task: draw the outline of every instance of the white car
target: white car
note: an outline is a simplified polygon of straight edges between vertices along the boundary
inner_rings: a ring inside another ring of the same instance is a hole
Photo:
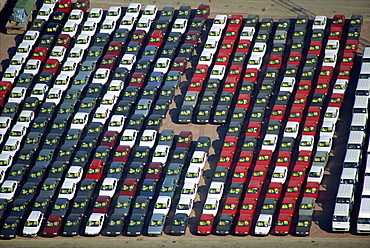
[[[24,67],[23,73],[29,73],[33,75],[37,75],[39,73],[41,65],[42,64],[40,60],[33,59],[29,59],[26,63]]]
[[[207,153],[203,151],[194,151],[190,161],[189,167],[194,166],[198,166],[202,171],[204,167],[207,159]]]
[[[153,214],[158,213],[166,215],[168,215],[171,205],[172,198],[169,196],[158,196],[158,197],[153,209]]]
[[[224,190],[224,183],[222,182],[218,182],[212,181],[208,191],[207,198],[214,198],[220,200],[221,200]]]
[[[2,152],[0,153],[7,155],[11,155],[13,158],[16,154],[20,149],[21,145],[21,141],[17,138],[8,138],[3,146]],[[0,193],[1,195],[1,191]]]
[[[112,111],[108,108],[104,106],[99,106],[96,110],[92,120],[92,122],[99,122],[103,124],[104,125],[109,117],[111,112]]]
[[[79,26],[76,22],[72,21],[67,21],[64,25],[62,29],[61,35],[62,34],[67,34],[74,38],[77,33],[77,32],[79,28]]]
[[[299,145],[299,151],[311,151],[313,150],[314,140],[314,136],[310,135],[302,135],[301,138]]]
[[[66,54],[67,54],[66,52],[66,48],[63,46],[54,46],[54,47],[50,53],[50,54],[49,58],[51,59],[55,59],[59,61],[61,64],[65,58]]]
[[[131,16],[135,17],[136,20],[140,14],[141,8],[141,4],[139,3],[130,3],[127,8],[126,11],[125,16]]]
[[[197,166],[189,166],[188,168],[185,176],[184,183],[188,182],[192,182],[198,184],[200,180],[201,174],[201,168]]]
[[[312,30],[325,30],[327,22],[327,17],[325,16],[315,16],[313,23]]]
[[[120,142],[119,146],[120,145],[125,145],[131,147],[129,148],[133,148],[136,142],[138,131],[133,129],[127,129],[123,132]]]
[[[73,47],[68,54],[68,56],[67,60],[64,64],[67,62],[76,62],[77,64],[81,63],[84,56],[85,51],[87,50],[87,46],[86,48],[80,47],[79,45],[74,47]],[[79,40],[79,42],[82,42],[84,40]]]
[[[263,140],[262,147],[261,145],[261,150],[269,150],[273,152],[275,151],[277,143],[278,137],[278,135],[274,134],[266,134]]]
[[[122,12],[122,8],[117,6],[110,6],[105,16],[105,20],[114,20],[115,22],[119,21],[120,17],[121,19]]]
[[[53,8],[51,6],[45,5],[47,6],[42,6],[38,13],[37,14],[36,18],[34,19],[39,19],[43,20],[48,21],[50,17],[53,12]]]
[[[214,27],[211,27],[211,28],[208,34],[207,39],[212,38],[217,40],[220,41],[222,36],[223,31],[221,27],[217,27],[218,26]]]
[[[104,12],[102,8],[91,8],[86,21],[85,24],[90,21],[93,21],[98,24],[102,21],[102,18],[104,14]]]
[[[29,127],[29,124],[27,124],[20,122],[21,123],[16,123],[12,128],[9,135],[9,138],[13,137],[18,139],[21,140],[22,140],[24,136],[25,136],[27,132],[27,128]]]
[[[100,104],[101,107],[106,107],[110,109],[112,111],[114,107],[118,100],[118,98],[115,94],[106,93],[103,97]]]
[[[123,55],[118,67],[122,68],[126,68],[129,71],[131,71],[136,62],[136,55],[132,54],[125,54]]]
[[[9,131],[11,126],[12,118],[8,117],[0,117],[0,129],[2,132],[3,130],[5,134],[7,132]]]
[[[106,68],[100,68],[98,69],[97,69],[93,77],[92,83],[99,83],[103,85],[107,84],[108,82],[109,77],[111,72],[112,71]]]
[[[19,55],[23,55],[27,58],[30,54],[33,49],[33,46],[29,43],[23,43],[22,41],[22,43],[18,45],[16,52],[14,56]]]
[[[183,213],[187,215],[188,216],[190,216],[193,206],[194,202],[194,199],[190,197],[185,196],[181,196],[178,203],[176,207],[175,214]]]
[[[289,121],[286,124],[283,135],[283,137],[291,137],[295,139],[296,139],[298,134],[299,128],[299,122]]]
[[[198,62],[198,64],[204,64],[209,66],[210,67],[212,63],[213,59],[214,53],[213,53],[210,51],[203,51],[200,56]]]
[[[57,0],[47,0],[43,2],[42,6],[50,6],[53,10],[57,5],[58,3],[59,5],[59,1]]]
[[[63,91],[59,88],[54,88],[53,86],[48,92],[45,99],[45,102],[52,102],[58,105],[61,103],[63,95]]]
[[[23,102],[23,101],[25,98],[27,90],[25,87],[14,87],[10,93],[9,95],[8,102],[12,102],[19,103]]]
[[[171,63],[171,59],[169,58],[158,58],[154,66],[153,71],[154,72],[163,72],[165,75],[168,71]]]
[[[254,233],[257,235],[261,235],[266,236],[270,231],[272,223],[272,218],[273,216],[269,214],[260,214],[259,216],[256,224]]]
[[[0,153],[0,170],[2,170],[6,171],[12,166],[13,160],[14,157],[12,155],[8,154],[4,154]]]
[[[210,214],[214,216],[216,216],[218,211],[219,205],[219,200],[214,198],[207,198],[204,204],[202,214]]]
[[[112,80],[109,84],[108,88],[106,93],[112,94],[118,97],[119,97],[122,92],[124,88],[124,82],[121,80]]]
[[[4,73],[2,79],[2,81],[9,81],[13,83],[15,83],[16,80],[19,74],[20,70],[15,68],[8,68]]]
[[[154,152],[152,159],[152,162],[160,162],[164,164],[166,164],[170,151],[170,146],[166,145],[157,145]]]
[[[34,111],[28,110],[22,110],[18,117],[17,122],[18,123],[24,123],[26,125],[31,125],[35,117],[35,115]],[[0,117],[0,119],[5,118],[7,119],[9,117]]]
[[[71,123],[70,129],[75,129],[84,130],[84,129],[87,125],[89,118],[89,114],[87,113],[81,112],[77,112],[74,116]]]
[[[286,182],[288,172],[288,168],[284,166],[275,166],[275,168],[272,175],[271,182],[279,182],[283,184]]]
[[[213,79],[223,80],[225,76],[226,70],[226,66],[224,65],[214,65],[210,73],[210,77],[208,78]]]
[[[152,21],[153,21],[157,18],[156,17],[158,11],[158,7],[155,5],[147,5],[144,9],[142,13],[142,16],[148,18]]]
[[[85,231],[85,235],[94,236],[100,235],[99,234],[102,229],[105,218],[105,214],[99,213],[92,213],[89,218],[86,224]]]
[[[334,68],[337,62],[337,54],[333,53],[329,53],[331,52],[327,53],[326,53],[323,60],[322,66],[329,66]]]
[[[324,137],[320,137],[318,143],[317,142],[317,146],[316,150],[319,151],[329,152],[331,151],[332,143],[332,137],[326,136],[322,136]]]
[[[15,54],[12,58],[7,69],[15,69],[19,71],[22,69],[25,64],[27,57],[25,54]]]
[[[320,185],[324,175],[324,166],[312,165],[308,174],[307,181],[308,182],[318,182]]]
[[[5,180],[2,184],[0,188],[0,199],[6,199],[10,201],[13,200],[14,196],[18,186],[18,182],[14,180]]]
[[[119,26],[119,29],[126,29],[130,31],[134,28],[136,22],[136,18],[133,16],[129,16],[131,15],[127,16],[125,15],[122,19]]]
[[[63,74],[59,74],[55,80],[54,83],[53,87],[61,89],[63,92],[67,90],[70,84],[71,78],[69,75]]]
[[[116,21],[112,20],[107,19],[109,20],[104,20],[100,28],[99,33],[106,33],[111,35],[114,31],[116,28]]]
[[[297,80],[293,77],[284,77],[281,83],[279,91],[289,92],[292,93],[294,89],[296,81]]]
[[[149,33],[150,29],[151,29],[152,21],[150,18],[145,17],[141,17],[138,21],[136,27],[135,31],[136,30],[142,30],[146,32],[147,33]]]
[[[78,9],[72,9],[72,10],[69,15],[68,18],[67,22],[71,22],[71,23],[73,22],[77,24],[77,25],[81,25],[82,22],[84,18],[84,12],[82,10]]]
[[[262,65],[262,57],[258,56],[254,55],[256,56],[251,56],[249,60],[248,59],[247,69],[255,69],[260,70]]]
[[[214,19],[211,27],[220,27],[222,30],[225,29],[227,22],[227,15],[216,15],[216,17]]]
[[[39,231],[42,223],[43,221],[44,214],[40,211],[32,211],[28,217],[24,225],[22,233],[23,236],[28,236],[35,237]]]
[[[60,189],[59,193],[58,198],[66,198],[70,200],[72,200],[74,197],[76,193],[76,183],[72,181],[66,180],[68,181],[64,181]]]
[[[256,42],[253,47],[252,50],[251,57],[255,56],[264,57],[264,56],[266,52],[267,47],[266,43],[258,42]]]
[[[157,135],[157,131],[155,130],[144,130],[142,135],[140,139],[139,146],[146,146],[152,148],[153,148],[154,144],[155,144]]]
[[[324,119],[323,122],[331,122],[336,123],[339,118],[340,113],[340,109],[337,107],[327,107],[326,111],[324,115]]]
[[[348,86],[348,80],[344,79],[337,79],[334,84],[332,93],[334,93],[345,94]]]
[[[198,189],[198,184],[197,184],[193,182],[185,182],[181,191],[181,193],[180,198],[185,197],[189,197],[193,200],[195,199]]]
[[[203,51],[208,51],[213,53],[214,55],[217,52],[219,43],[219,40],[211,38],[208,38],[205,43],[204,46]]]
[[[152,100],[150,99],[140,99],[138,102],[134,112],[134,114],[144,115],[146,118],[148,115],[152,104]]]
[[[247,40],[252,41],[255,34],[255,27],[244,27],[242,30],[241,35],[240,33],[240,38],[238,39],[243,40]]]
[[[70,77],[72,77],[76,74],[78,65],[75,61],[71,61],[67,60],[63,65],[61,69],[61,71],[59,75],[66,75]]]
[[[99,195],[100,196],[106,196],[113,197],[114,194],[116,190],[118,182],[118,179],[116,178],[105,178],[100,188]]]
[[[93,38],[90,34],[79,34],[77,38],[75,40],[74,47],[72,48],[79,48],[85,50],[87,50],[88,49]]]
[[[78,183],[82,180],[82,177],[84,172],[82,167],[81,166],[77,166],[71,165],[73,166],[70,166],[65,177],[65,182],[68,181],[73,182],[77,184]]]
[[[123,115],[112,115],[112,116],[108,125],[108,127],[107,131],[118,131],[116,132],[121,133],[123,129],[125,122],[126,117]]]
[[[336,122],[330,121],[325,121],[325,119],[321,127],[320,132],[320,137],[333,137],[335,132],[336,124]]]
[[[328,40],[326,45],[325,48],[325,56],[329,54],[336,54],[337,56],[339,49],[339,47],[340,45],[338,40]]]
[[[189,20],[180,18],[175,20],[172,26],[171,32],[178,32],[182,34],[184,34],[187,28],[188,21]]]

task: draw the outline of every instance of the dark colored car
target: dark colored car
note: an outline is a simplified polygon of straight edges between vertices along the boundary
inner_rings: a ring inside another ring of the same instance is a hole
[[[143,230],[144,224],[145,215],[136,213],[137,214],[133,213],[129,221],[126,231],[126,235],[133,236],[137,236],[141,235]]]
[[[115,201],[114,213],[119,214],[125,216],[127,216],[129,212],[132,199],[132,196],[129,196],[123,195],[118,197],[116,203]]]
[[[72,205],[70,211],[71,214],[75,214],[85,216],[86,214],[86,212],[89,206],[90,198],[83,196],[77,196],[74,200]]]
[[[213,174],[213,176],[212,181],[217,182],[221,182],[226,183],[229,171],[229,167],[225,166],[217,166]]]
[[[75,214],[71,213],[72,214],[69,214],[64,225],[62,233],[65,236],[77,236],[79,233],[80,228],[83,217],[83,216],[79,214]]]
[[[54,203],[51,214],[53,214],[60,215],[64,217],[69,209],[70,201],[69,199],[65,198],[57,198]]]
[[[136,214],[140,214],[141,215],[146,216],[147,213],[149,208],[150,198],[146,196],[137,196],[135,201],[132,207],[132,216]]]
[[[141,162],[132,162],[129,167],[127,174],[127,178],[140,179],[143,173],[143,170],[145,163]]]
[[[296,235],[304,236],[308,236],[310,234],[310,230],[312,222],[312,216],[306,215],[300,215],[298,218],[298,220],[296,228]]]
[[[235,216],[231,214],[221,214],[221,215],[218,220],[215,224],[215,234],[220,235],[226,235],[230,234],[230,230],[233,224],[233,221]]]
[[[0,238],[5,239],[11,239],[16,238],[17,230],[18,232],[18,227],[21,221],[22,217],[23,216],[14,216],[10,215],[4,220],[0,233]]]
[[[97,181],[94,179],[83,179],[80,184],[79,189],[77,193],[77,196],[76,199],[78,196],[82,196],[86,198],[92,198],[95,190],[96,184],[97,186]]]
[[[186,229],[188,222],[189,217],[187,214],[183,213],[179,213],[174,216],[174,220],[173,220],[170,232],[173,235],[184,235],[186,231]]]
[[[113,213],[106,221],[106,227],[105,231],[106,235],[111,236],[116,236],[121,235],[124,223],[125,216],[121,214],[117,213]]]
[[[195,151],[205,151],[207,154],[209,151],[210,146],[211,148],[211,139],[207,136],[200,136],[198,139],[195,147]]]
[[[14,201],[12,208],[9,213],[9,216],[18,217],[22,218],[25,217],[25,214],[29,205],[30,201],[29,199],[25,199],[19,198]]]

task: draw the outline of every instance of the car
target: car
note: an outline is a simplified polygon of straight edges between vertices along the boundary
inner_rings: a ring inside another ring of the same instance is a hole
[[[133,206],[132,208],[132,212],[131,217],[135,214],[140,214],[146,216],[148,211],[149,206],[150,198],[146,196],[137,196]]]
[[[105,17],[105,20],[112,20],[117,21],[121,18],[122,12],[122,8],[117,6],[110,6],[108,10]]]
[[[256,235],[260,235],[267,236],[271,228],[272,222],[272,215],[270,214],[260,214],[258,217],[258,218],[254,232]]]
[[[185,214],[181,213],[177,213],[179,214],[175,214],[172,224],[170,232],[173,235],[181,235],[185,234],[187,225],[188,223],[189,216]]]
[[[325,30],[327,22],[327,17],[325,16],[315,16],[312,28],[312,30],[318,29],[323,30]]]
[[[57,236],[62,226],[63,216],[56,214],[51,214],[48,219],[47,218],[46,224],[43,230],[43,235],[46,236]]]
[[[101,25],[100,28],[99,33],[107,34],[111,35],[114,31],[116,29],[117,23],[115,20],[111,19],[112,20],[108,19],[105,19]],[[122,28],[122,26],[118,26],[121,28]]]
[[[18,188],[18,181],[10,180],[5,180],[2,184],[0,188],[0,198],[10,200],[8,201],[12,201],[16,192]]]
[[[113,236],[117,236],[121,234],[123,228],[125,216],[121,215],[123,214],[113,213],[106,221],[106,229],[105,231],[106,235]]]
[[[77,190],[76,188],[76,184],[77,183],[66,180],[68,181],[63,182],[63,183],[60,189],[59,193],[58,198],[68,198],[66,199],[71,200],[73,199],[75,195]]]
[[[167,217],[171,204],[171,197],[167,196],[158,196],[158,197],[154,206],[153,210],[153,214],[157,214],[157,213],[166,215]]]
[[[126,235],[131,236],[137,236],[142,234],[142,231],[144,224],[145,215],[139,214],[132,214],[127,228]]]
[[[305,236],[309,235],[310,233],[310,229],[312,221],[312,216],[306,215],[299,215],[297,224],[295,230],[296,235]]]
[[[90,236],[98,236],[103,226],[104,221],[105,219],[105,215],[101,213],[92,213],[89,217],[84,230],[84,234]]]
[[[140,19],[137,21],[136,28],[135,30],[138,31],[138,30],[145,31],[147,33],[149,33],[152,23],[152,20],[151,19],[146,17],[142,15]]]
[[[132,178],[126,178],[123,183],[122,187],[121,188],[120,195],[123,196],[128,196],[133,197],[135,195],[138,185],[138,179]]]
[[[10,215],[4,219],[4,221],[1,232],[0,233],[0,237],[4,239],[11,239],[16,237],[17,231],[20,223],[21,217],[22,216],[14,216]]]
[[[22,235],[25,236],[36,237],[41,227],[41,225],[43,221],[44,214],[42,212],[38,211],[32,211],[28,217],[25,223],[22,231]]]
[[[202,235],[208,235],[211,233],[214,222],[214,215],[210,214],[202,214],[199,219],[199,220],[197,228],[197,234]]]
[[[215,217],[218,211],[219,205],[219,200],[218,200],[214,198],[207,198],[204,204],[202,214],[210,214],[214,216]]]

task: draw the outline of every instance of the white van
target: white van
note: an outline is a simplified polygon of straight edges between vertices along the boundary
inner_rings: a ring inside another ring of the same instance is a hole
[[[351,211],[353,206],[354,200],[354,185],[352,184],[339,184],[339,186],[336,198],[336,203],[344,204],[348,204],[350,205],[350,209]]]
[[[363,186],[362,193],[362,197],[370,198],[370,176],[366,176],[364,177]]]
[[[365,47],[363,53],[362,59],[362,63],[370,62],[370,47]]]
[[[362,154],[360,149],[348,149],[346,152],[346,153],[343,165],[344,168],[354,168],[359,169],[361,164]]]
[[[357,233],[365,233],[370,234],[370,198],[362,198],[361,201],[358,217],[357,222]]]
[[[348,204],[342,204],[336,203],[335,205],[334,212],[332,220],[332,231],[335,232],[348,232],[350,228],[350,205]]]
[[[355,168],[343,168],[342,171],[340,179],[340,183],[343,184],[352,184],[356,185],[358,181],[358,170]]]
[[[369,100],[368,96],[355,96],[355,99],[353,107],[353,113],[361,113],[368,114],[368,104]]]
[[[362,149],[364,144],[365,144],[365,136],[366,136],[364,131],[350,131],[350,132],[347,144],[347,149]]]
[[[361,68],[359,78],[361,79],[365,79],[370,78],[370,62],[364,62],[366,63],[361,63]]]
[[[359,113],[355,113],[352,115],[352,119],[350,129],[352,131],[361,131],[365,132],[365,131],[367,127],[368,115],[366,114]]]
[[[359,79],[358,82],[355,93],[356,96],[368,96],[369,98],[370,84],[370,80],[368,79]]]

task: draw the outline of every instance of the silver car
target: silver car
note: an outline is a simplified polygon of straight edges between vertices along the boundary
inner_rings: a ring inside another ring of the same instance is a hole
[[[147,234],[150,236],[160,236],[163,230],[165,223],[166,219],[166,215],[165,214],[155,213],[152,216],[152,217],[149,224]]]

